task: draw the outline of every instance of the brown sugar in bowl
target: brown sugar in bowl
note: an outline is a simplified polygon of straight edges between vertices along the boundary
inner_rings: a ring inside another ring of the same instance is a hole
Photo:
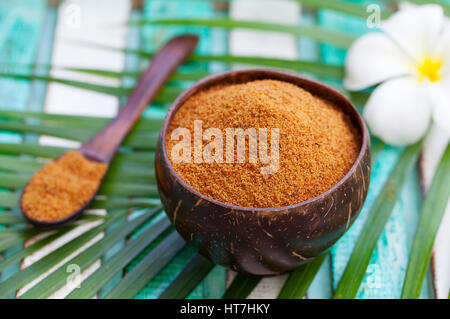
[[[283,273],[309,261],[322,254],[336,242],[349,228],[357,216],[364,202],[368,190],[370,174],[370,149],[369,134],[364,122],[355,107],[340,93],[318,82],[292,73],[270,70],[242,70],[222,73],[207,77],[190,87],[178,97],[168,111],[161,130],[156,151],[156,174],[159,192],[166,212],[172,223],[184,239],[199,248],[199,252],[217,264],[245,274],[262,276]],[[256,208],[242,207],[221,202],[208,197],[194,189],[181,179],[172,166],[167,154],[165,141],[171,119],[177,110],[191,97],[197,93],[214,86],[243,83],[263,79],[278,80],[294,84],[330,102],[347,114],[361,135],[361,149],[354,164],[343,178],[329,190],[311,199],[289,206],[270,208]]]

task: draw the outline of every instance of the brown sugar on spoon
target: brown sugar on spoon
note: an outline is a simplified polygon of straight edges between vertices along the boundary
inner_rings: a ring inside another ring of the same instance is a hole
[[[21,203],[22,209],[27,216],[32,219],[43,222],[50,222],[62,220],[68,217],[86,205],[98,189],[103,178],[106,173],[108,166],[104,163],[93,161],[87,158],[78,151],[73,150],[66,153],[62,156],[44,167],[32,176],[25,189],[21,199]]]
[[[260,167],[265,166],[260,163],[195,162],[193,158],[190,162],[170,162],[178,175],[189,185],[201,193],[213,199],[226,203],[244,207],[263,208],[287,206],[313,198],[327,191],[342,179],[355,162],[361,147],[361,138],[357,129],[344,112],[331,103],[293,84],[275,80],[258,80],[247,83],[217,86],[198,93],[188,99],[177,111],[172,118],[166,137],[166,146],[169,157],[179,140],[172,140],[171,133],[177,128],[187,128],[194,136],[194,120],[201,120],[203,131],[213,127],[221,130],[225,140],[226,128],[256,128],[279,128],[279,170],[273,174],[260,174]],[[203,139],[203,148],[210,141]]]

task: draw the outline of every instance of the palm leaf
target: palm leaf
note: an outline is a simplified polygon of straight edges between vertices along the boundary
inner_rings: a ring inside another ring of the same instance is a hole
[[[21,80],[29,80],[27,81],[35,80],[49,82],[53,82],[77,88],[119,97],[125,97],[129,95],[132,89],[127,87],[120,87],[108,86],[73,80],[53,77],[49,76],[43,76],[32,74],[4,73],[0,73],[0,77],[6,77]],[[160,90],[158,94],[152,102],[159,103],[165,103],[173,101],[181,92],[183,90],[181,88],[173,87],[166,86]]]
[[[56,158],[71,149],[69,148],[52,146],[48,146],[36,144],[28,143],[0,143],[0,153],[10,154],[15,155],[29,155],[38,157],[51,158]]]
[[[400,194],[403,184],[416,163],[422,142],[419,142],[405,149],[392,171],[382,190],[369,214],[367,221],[366,221],[344,272],[336,290],[334,297],[344,299],[355,298],[361,283],[363,279],[372,254],[379,238]]]
[[[214,267],[214,263],[197,253],[188,263],[183,269],[171,283],[163,292],[159,297],[161,299],[182,299],[187,298],[190,294],[210,272]]]
[[[309,8],[318,9],[327,9],[339,12],[366,19],[368,14],[365,6],[359,4],[353,3],[347,1],[335,0],[332,1],[328,0],[295,0],[304,6]],[[384,19],[390,16],[391,12],[387,11],[382,11],[380,16]]]
[[[11,131],[20,133],[24,133],[42,135],[48,135],[71,140],[78,141],[86,141],[93,137],[99,130],[74,127],[70,127],[65,125],[54,125],[52,126],[36,124],[29,124],[17,122],[4,121],[0,121],[0,130]],[[137,133],[130,132],[125,139],[122,145],[146,149],[155,149],[159,132],[135,132]]]
[[[135,206],[140,207],[157,206],[160,202],[158,198],[158,200],[152,199],[134,199],[122,198],[119,197],[115,198],[111,198],[105,199],[97,198],[90,204],[89,209],[103,209],[126,208]],[[19,208],[20,193],[0,192],[0,207],[4,208],[15,209]],[[3,216],[8,216],[8,214],[18,214],[12,213],[0,213],[0,219]]]
[[[166,230],[170,225],[168,218],[161,218],[152,226],[143,231],[139,236],[133,239],[125,245],[126,246],[111,258],[103,263],[103,265],[84,281],[81,287],[71,292],[66,298],[72,299],[83,298],[92,298],[114,275],[120,271],[140,253],[154,240]]]
[[[247,298],[254,289],[257,286],[261,279],[260,277],[252,277],[241,274],[237,274],[230,286],[226,291],[222,298],[223,299],[243,299]]]
[[[89,205],[88,209],[106,209],[110,210],[110,209],[133,208],[141,208],[154,207],[160,205],[161,201],[157,198],[141,198],[137,199],[115,198],[110,198],[106,199],[96,199]]]
[[[384,148],[386,145],[385,143],[380,140],[372,139],[373,142],[371,148],[371,160],[372,166],[374,165],[380,153]]]
[[[30,172],[32,173],[36,171],[40,168],[41,168],[44,163],[36,160],[27,159],[14,157],[10,156],[6,156],[0,155],[0,170],[6,170],[16,172]]]
[[[61,230],[44,238],[29,246],[20,250],[9,256],[0,262],[0,271],[2,271],[8,267],[20,261],[27,256],[51,243],[69,232],[69,231],[73,230],[75,226],[73,227],[69,227]]]
[[[18,227],[5,228],[0,231],[0,253],[10,248],[20,244],[22,245],[26,241],[38,235],[44,236],[52,234],[54,232],[43,232],[37,229],[27,228],[25,223],[20,223],[15,225]],[[97,221],[108,218],[97,215],[89,214],[85,214],[76,221],[71,224],[60,229],[62,231],[73,228],[77,225],[84,224],[87,222]]]
[[[130,92],[130,88],[117,87],[107,86],[78,81],[67,79],[58,78],[47,76],[41,76],[33,74],[4,73],[0,73],[0,77],[4,77],[21,80],[29,80],[27,81],[35,80],[58,83],[78,88],[115,96],[127,96]]]
[[[2,252],[10,248],[20,244],[22,243],[29,238],[33,237],[39,233],[39,231],[35,230],[31,230],[25,231],[21,230],[17,230],[14,232],[6,232],[5,229],[1,230],[0,231],[0,252]]]
[[[20,196],[20,194],[16,193],[4,192],[0,192],[0,207],[6,208],[17,207],[18,207],[18,203]]]
[[[65,70],[84,74],[88,74],[103,77],[117,79],[122,79],[128,77],[137,78],[141,76],[142,70],[131,71],[127,70],[121,71],[93,68],[87,68],[64,66],[45,64],[40,64],[36,63],[30,64],[12,63],[7,62],[3,63],[0,63],[0,69],[7,74],[14,74],[20,70],[25,70],[21,73],[16,73],[20,75],[25,75],[30,70],[44,70],[48,72],[50,70]],[[169,82],[186,81],[196,81],[206,76],[211,75],[211,73],[206,71],[198,71],[180,71],[176,72],[169,78]]]
[[[0,214],[0,223],[1,225],[22,224],[26,224],[27,222],[26,220],[21,214],[17,213],[8,212],[4,212]],[[83,216],[77,221],[92,221],[99,220],[107,218],[106,216],[94,214],[87,214]],[[14,228],[9,228],[11,229],[6,229],[8,230],[15,231]]]
[[[85,128],[98,131],[105,127],[111,120],[111,118],[101,117],[54,114],[39,112],[22,111],[0,110],[0,118],[23,119],[36,119],[44,121],[44,123],[63,124],[72,127]],[[151,132],[156,132],[160,130],[162,125],[162,119],[148,118],[140,118],[134,126],[132,130],[134,132],[142,132],[146,133]]]
[[[193,62],[200,62],[204,61],[211,62],[236,63],[277,68],[313,74],[320,77],[338,79],[342,79],[344,71],[342,66],[333,65],[322,63],[317,61],[288,60],[273,58],[252,57],[244,56],[216,55],[193,55],[187,60]],[[48,77],[23,74],[10,72],[11,73],[0,73],[0,75],[16,79],[33,80],[33,79],[50,82],[54,82],[96,92],[117,96],[127,96],[131,89],[120,87],[106,86],[46,76]],[[153,102],[160,103],[172,102],[181,93],[182,88],[167,86],[162,89]],[[101,49],[117,51],[125,51],[131,54],[136,54],[147,58],[153,56],[153,52],[129,49],[121,49],[93,44],[85,44]],[[189,81],[198,80],[210,74],[206,72],[195,72],[176,75],[173,80],[184,81]],[[105,70],[91,69],[79,69],[78,72],[96,73],[100,75],[120,76],[123,72],[117,72]]]
[[[108,183],[114,181],[125,182],[146,183],[155,184],[155,175],[154,170],[150,165],[154,160],[154,154],[148,152],[144,153],[136,152],[132,153],[128,152],[126,153],[120,152],[114,159],[109,168],[107,178],[104,180]],[[20,154],[33,155],[39,157],[47,157],[54,158],[61,155],[69,149],[65,148],[52,147],[30,144],[0,144],[0,152],[18,155]],[[40,160],[32,159],[28,159],[0,155],[0,170],[19,173],[28,176],[41,167],[45,162]],[[16,185],[6,184],[2,184],[6,187],[17,187],[20,181],[16,181]]]
[[[410,299],[419,297],[421,289],[431,255],[434,241],[444,214],[450,195],[450,146],[448,146],[436,171],[430,188],[423,204],[421,214],[413,244],[403,285],[402,298]]]
[[[155,173],[153,168],[147,167],[150,165],[125,165],[121,163],[114,162],[110,167],[105,181],[111,182],[115,181],[120,182],[129,181],[139,183],[155,183]],[[13,156],[6,156],[0,155],[0,170],[22,174],[31,174],[39,170],[46,162],[34,159],[11,157]]]
[[[370,96],[370,93],[366,92],[342,92],[342,90],[340,90],[342,94],[343,94],[348,97],[351,101],[351,102],[357,106],[364,107],[366,104]]]
[[[327,77],[341,80],[344,73],[344,67],[337,65],[326,64],[319,61],[290,60],[274,58],[255,57],[228,55],[201,55],[193,54],[188,58],[187,62],[219,62],[229,64],[235,63],[244,64],[255,66],[275,68],[312,74],[321,77]],[[108,51],[116,51],[139,56],[145,58],[151,58],[155,53],[138,49],[125,48],[125,49],[81,41],[77,41],[78,44]]]
[[[126,213],[126,211],[114,214],[114,216],[103,223],[83,234],[66,244],[53,251],[53,252],[7,279],[0,284],[0,298],[4,298],[30,282],[61,262],[76,250],[79,249],[103,231],[115,221]]]
[[[11,213],[5,212],[7,213],[0,213],[0,225],[7,225],[20,223],[24,223],[26,222],[25,218],[21,215],[16,213]]]
[[[115,196],[113,195],[126,197],[127,196],[143,197],[147,196],[154,197],[158,196],[156,185],[150,184],[143,184],[120,182],[106,182],[101,185],[98,195]],[[29,173],[20,174],[0,173],[0,188],[13,189],[22,189],[26,184],[31,177],[33,175]]]
[[[136,78],[141,77],[142,71],[118,71],[101,69],[83,68],[65,67],[49,66],[52,68],[60,68],[80,73],[90,74],[94,75],[99,76],[110,78],[120,79],[124,77],[131,77]],[[196,81],[201,79],[204,77],[211,75],[211,73],[206,71],[186,71],[182,72],[178,71],[169,78],[168,82],[192,81]]]
[[[247,65],[260,66],[284,69],[290,71],[294,71],[313,74],[320,77],[327,77],[337,79],[342,79],[345,70],[340,66],[327,64],[315,61],[289,60],[273,58],[239,56],[223,55],[192,55],[189,60],[199,62],[205,61],[206,62],[215,62],[247,64]],[[127,53],[133,53],[144,56],[152,54],[144,51],[127,49]]]
[[[314,278],[322,265],[328,254],[323,254],[312,261],[306,264],[301,266],[297,269],[291,272],[288,277],[283,287],[278,296],[279,299],[302,299],[305,295]]]
[[[43,280],[22,295],[21,298],[28,298],[32,299],[39,298],[46,298],[56,291],[66,283],[68,275],[66,270],[68,265],[75,264],[79,266],[81,271],[82,271],[104,255],[113,245],[122,240],[134,231],[140,226],[147,221],[157,213],[161,211],[162,207],[158,207],[129,222],[124,223],[124,225],[107,234],[105,237],[87,249],[67,262]]]
[[[130,271],[121,281],[106,297],[108,299],[129,299],[134,297],[146,286],[148,282],[156,276],[159,272],[185,245],[185,241],[180,237],[178,233],[173,232],[156,247]]]
[[[87,209],[110,209],[133,208],[141,208],[152,207],[160,205],[160,200],[155,198],[132,198],[110,197],[106,198],[108,199],[97,198],[93,200]],[[20,193],[0,192],[0,208],[19,209]],[[5,224],[1,221],[6,221],[9,219],[13,221],[22,216],[14,213],[0,213],[0,224]],[[10,215],[16,215],[15,217],[7,217]]]
[[[139,26],[148,25],[191,25],[207,27],[212,27],[228,29],[247,29],[261,31],[276,32],[280,32],[300,37],[307,37],[322,42],[342,48],[348,48],[356,38],[355,36],[345,33],[327,29],[317,26],[292,25],[255,21],[251,21],[224,19],[213,18],[215,19],[169,19],[139,20],[130,22],[130,25],[135,25]]]
[[[0,143],[0,153],[16,155],[28,155],[47,158],[55,158],[70,150],[70,148],[50,146],[28,143],[14,144],[16,143]],[[146,152],[135,151],[131,152],[120,149],[114,158],[113,163],[119,164],[126,164],[133,166],[151,163],[154,161],[154,153],[146,151]]]

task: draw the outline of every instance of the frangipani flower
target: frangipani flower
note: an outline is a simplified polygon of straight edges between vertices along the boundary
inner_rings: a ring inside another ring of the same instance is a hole
[[[450,22],[444,15],[442,8],[437,5],[423,5],[400,10],[383,23],[381,28],[382,32],[375,32],[362,36],[354,42],[348,52],[346,60],[346,76],[344,83],[346,88],[353,91],[360,90],[379,84],[372,93],[364,109],[364,117],[373,134],[390,144],[397,145],[411,144],[419,140],[425,135],[432,119],[450,135]]]

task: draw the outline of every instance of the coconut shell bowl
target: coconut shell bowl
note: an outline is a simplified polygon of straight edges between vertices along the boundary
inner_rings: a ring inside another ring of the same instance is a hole
[[[160,196],[168,216],[180,235],[188,242],[198,247],[200,253],[215,263],[244,274],[262,276],[284,273],[312,260],[327,251],[350,227],[359,213],[368,192],[370,173],[370,149],[369,134],[364,122],[355,107],[340,93],[316,81],[294,74],[272,70],[244,70],[227,72],[206,77],[187,89],[176,99],[166,115],[159,138],[156,153],[156,174]],[[261,79],[271,79],[289,82],[333,103],[349,115],[355,126],[359,129],[362,139],[360,152],[354,164],[344,177],[332,188],[316,197],[293,205],[273,208],[251,208],[232,205],[212,199],[198,192],[181,179],[172,166],[167,153],[165,142],[170,121],[177,110],[185,101],[198,92],[216,85],[243,83]]]

